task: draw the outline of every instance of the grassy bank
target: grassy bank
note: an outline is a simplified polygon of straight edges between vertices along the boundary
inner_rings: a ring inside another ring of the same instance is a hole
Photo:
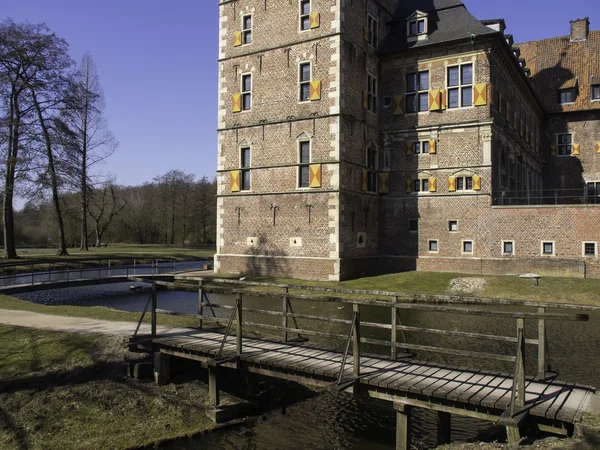
[[[208,259],[212,260],[216,251],[215,246],[204,246],[195,248],[153,245],[118,244],[99,248],[91,248],[87,252],[74,248],[68,249],[70,256],[56,256],[57,250],[53,248],[47,249],[17,249],[19,259],[15,260],[6,259],[2,262],[19,262],[40,259],[58,261],[67,261],[71,259],[86,258],[156,258],[174,258],[182,261],[189,260]]]
[[[198,381],[159,387],[152,382],[142,382],[125,377],[123,362],[125,357],[132,358],[121,346],[121,337],[85,336],[4,326],[0,326],[0,424],[0,449],[64,449],[97,448],[123,449],[152,443],[158,440],[194,434],[213,427],[204,413],[208,403],[207,387]]]
[[[470,275],[451,273],[419,272],[406,272],[369,277],[340,282],[321,282],[307,281],[284,278],[253,277],[247,276],[245,281],[258,281],[285,284],[366,290],[389,291],[394,292],[444,295],[449,294],[473,297],[498,298],[544,302],[565,303],[594,306],[600,306],[600,279],[567,278],[555,277],[542,277],[538,286],[534,286],[531,280],[523,280],[515,276]],[[474,278],[483,280],[482,287],[474,289],[453,289],[452,282],[457,279]]]

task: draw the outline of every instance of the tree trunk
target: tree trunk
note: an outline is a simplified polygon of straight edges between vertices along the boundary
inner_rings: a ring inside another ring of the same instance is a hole
[[[102,232],[99,227],[97,223],[95,228],[96,232],[96,245],[95,243],[96,248],[99,248],[101,245],[102,236]]]
[[[175,192],[173,188],[172,206],[171,225],[171,237],[170,241],[171,245],[175,245],[175,237],[174,239],[175,233]]]
[[[83,123],[82,136],[81,175],[81,243],[80,250],[87,251],[89,250],[87,227],[87,209],[88,205],[87,196],[87,169],[88,125],[89,95],[89,67],[86,71],[86,82]]]
[[[18,257],[16,251],[14,235],[14,213],[13,209],[14,187],[16,164],[19,146],[20,130],[20,110],[17,95],[13,86],[11,91],[10,104],[9,130],[8,147],[6,165],[3,214],[5,258],[10,259],[14,259]]]
[[[64,230],[64,225],[60,205],[58,193],[57,180],[50,136],[44,120],[43,115],[34,90],[30,88],[34,104],[42,130],[45,142],[48,161],[48,168],[51,180],[51,188],[56,218],[59,231],[59,249],[57,255],[62,256],[68,256]]]

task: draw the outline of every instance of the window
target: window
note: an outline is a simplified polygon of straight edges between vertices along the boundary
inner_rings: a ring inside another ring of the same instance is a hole
[[[370,15],[367,15],[368,43],[373,47],[377,47],[378,43],[378,22],[375,18]]]
[[[378,153],[376,149],[372,148],[368,148],[367,153],[367,192],[378,192]]]
[[[412,219],[410,220],[409,221],[409,232],[414,233],[418,232],[418,220],[416,219]]]
[[[429,179],[425,178],[425,179],[414,180],[413,183],[413,192],[428,192],[429,190]]]
[[[600,204],[600,182],[588,182],[586,185],[586,203],[591,204]]]
[[[462,253],[467,254],[472,254],[473,252],[473,242],[471,241],[463,241],[462,244]]]
[[[391,106],[391,97],[387,96],[383,98],[383,105],[386,109],[387,108]]]
[[[310,29],[310,22],[311,4],[310,0],[301,0],[300,5],[300,29],[303,31]]]
[[[406,113],[412,113],[420,111],[428,111],[429,107],[429,71],[424,71],[422,72],[408,74],[406,81]]]
[[[409,22],[408,27],[408,32],[409,36],[415,36],[426,33],[426,20],[424,19],[417,19],[419,20],[414,20]]]
[[[432,240],[428,241],[429,252],[436,253],[439,251],[438,248],[438,241],[436,240]]]
[[[566,89],[560,89],[558,92],[558,103],[561,104],[566,104],[573,103],[575,100],[576,95],[575,94],[575,89],[573,88],[570,88]]]
[[[548,241],[544,241],[546,242],[542,242],[542,255],[549,256],[554,256],[554,242]]]
[[[473,63],[450,67],[448,69],[448,108],[455,108],[472,106],[473,100]]]
[[[447,223],[449,224],[448,227],[450,232],[458,232],[458,221],[454,220],[452,220]]]
[[[414,154],[429,154],[429,141],[421,141],[419,142],[414,142],[413,145],[413,149]]]
[[[377,79],[373,76],[371,74],[367,74],[367,109],[373,113],[377,113]]]
[[[299,144],[299,160],[300,164],[299,169],[299,187],[306,188],[310,186],[310,159],[311,147],[309,141],[301,141]]]
[[[566,156],[572,154],[572,134],[563,134],[557,136],[557,144],[558,142],[557,149],[558,155]]]
[[[514,242],[512,241],[503,241],[502,244],[502,254],[508,256],[513,256],[514,254]]]
[[[583,256],[586,257],[596,257],[597,255],[597,246],[596,242],[583,242]]]
[[[243,16],[242,23],[242,36],[243,44],[251,44],[252,42],[252,16],[250,15],[245,15],[247,16]]]
[[[310,93],[311,71],[311,66],[310,61],[306,63],[301,63],[299,67],[299,100],[302,102],[306,101],[310,101]]]
[[[252,79],[250,74],[245,74],[247,75],[242,75],[242,110],[246,111],[251,109],[252,101]]]
[[[460,191],[461,190],[472,190],[473,188],[473,178],[469,176],[467,177],[457,177],[456,180],[456,189]]]
[[[596,85],[592,85],[591,90],[591,101],[600,100],[600,84]]]
[[[241,187],[240,185],[241,190],[250,190],[251,186],[250,177],[250,169],[251,165],[250,160],[250,147],[242,147],[241,150]]]

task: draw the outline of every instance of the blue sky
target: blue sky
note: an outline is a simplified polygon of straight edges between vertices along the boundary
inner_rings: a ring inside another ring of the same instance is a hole
[[[2,18],[11,17],[16,21],[45,22],[57,35],[66,39],[70,45],[73,58],[78,62],[85,51],[90,51],[96,63],[106,99],[106,114],[111,130],[120,142],[120,148],[105,164],[101,171],[115,173],[118,184],[131,185],[140,184],[170,169],[180,169],[198,176],[213,176],[216,169],[218,18],[217,0],[47,0],[26,0],[9,2],[4,0],[0,13]],[[516,41],[520,42],[569,34],[569,20],[589,16],[592,29],[600,29],[600,11],[597,0],[571,0],[567,3],[556,0],[463,0],[468,9],[479,19],[504,18]]]

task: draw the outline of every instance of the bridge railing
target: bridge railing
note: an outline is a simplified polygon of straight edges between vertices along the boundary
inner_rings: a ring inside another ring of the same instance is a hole
[[[21,261],[16,263],[0,264],[0,286],[27,285],[34,285],[38,283],[47,283],[55,281],[70,281],[90,279],[99,279],[119,275],[129,276],[142,275],[155,275],[166,269],[175,269],[175,259],[167,258],[160,259],[148,258],[90,258],[61,261],[44,260],[30,261]]]
[[[537,378],[545,379],[549,368],[549,359],[546,326],[547,320],[566,321],[588,321],[588,314],[547,312],[547,306],[538,306],[537,312],[486,310],[443,304],[434,304],[415,300],[407,301],[399,295],[385,295],[380,292],[367,291],[343,292],[347,294],[360,292],[363,296],[348,297],[327,295],[338,294],[343,290],[319,289],[294,286],[294,290],[314,291],[321,290],[320,295],[292,292],[289,285],[262,285],[270,290],[255,290],[256,283],[229,283],[213,280],[208,285],[204,279],[197,286],[158,282],[153,282],[153,291],[138,325],[138,330],[151,303],[151,337],[157,336],[157,316],[161,314],[191,317],[197,320],[198,328],[203,328],[205,321],[227,320],[224,336],[216,360],[232,355],[223,355],[225,343],[235,326],[237,357],[243,353],[243,333],[248,328],[281,333],[281,342],[288,342],[291,334],[303,340],[307,336],[342,339],[346,344],[338,378],[338,385],[352,384],[361,377],[360,366],[361,344],[388,347],[391,359],[415,356],[410,352],[425,352],[467,358],[487,359],[512,364],[514,369],[510,414],[514,417],[525,405],[525,345],[537,346],[538,366]],[[515,320],[516,332],[513,336],[401,325],[402,313],[411,311],[428,312]],[[513,354],[503,354],[412,343],[397,338],[405,332],[412,332],[469,339],[494,341],[515,345]],[[161,287],[198,292],[198,314],[188,314],[158,309],[158,292]],[[306,302],[334,303],[351,307],[353,313],[352,320],[321,315],[295,313],[292,306],[295,300]],[[390,323],[373,322],[361,319],[361,310],[365,307],[389,308]],[[267,309],[246,307],[243,300],[248,297],[280,298],[281,309]],[[323,330],[322,325],[312,329],[299,327],[298,320],[348,327],[348,334]],[[207,293],[235,296],[235,305],[219,304],[209,301]],[[389,339],[377,339],[362,336],[362,331],[368,329],[389,330]],[[537,320],[537,339],[525,338],[525,320]],[[282,325],[243,319],[245,313],[279,319]],[[352,347],[352,377],[343,378]],[[225,316],[217,317],[215,310],[224,310]],[[458,303],[458,299],[449,297],[448,302]],[[372,297],[393,297],[388,299],[364,297],[368,295]]]

